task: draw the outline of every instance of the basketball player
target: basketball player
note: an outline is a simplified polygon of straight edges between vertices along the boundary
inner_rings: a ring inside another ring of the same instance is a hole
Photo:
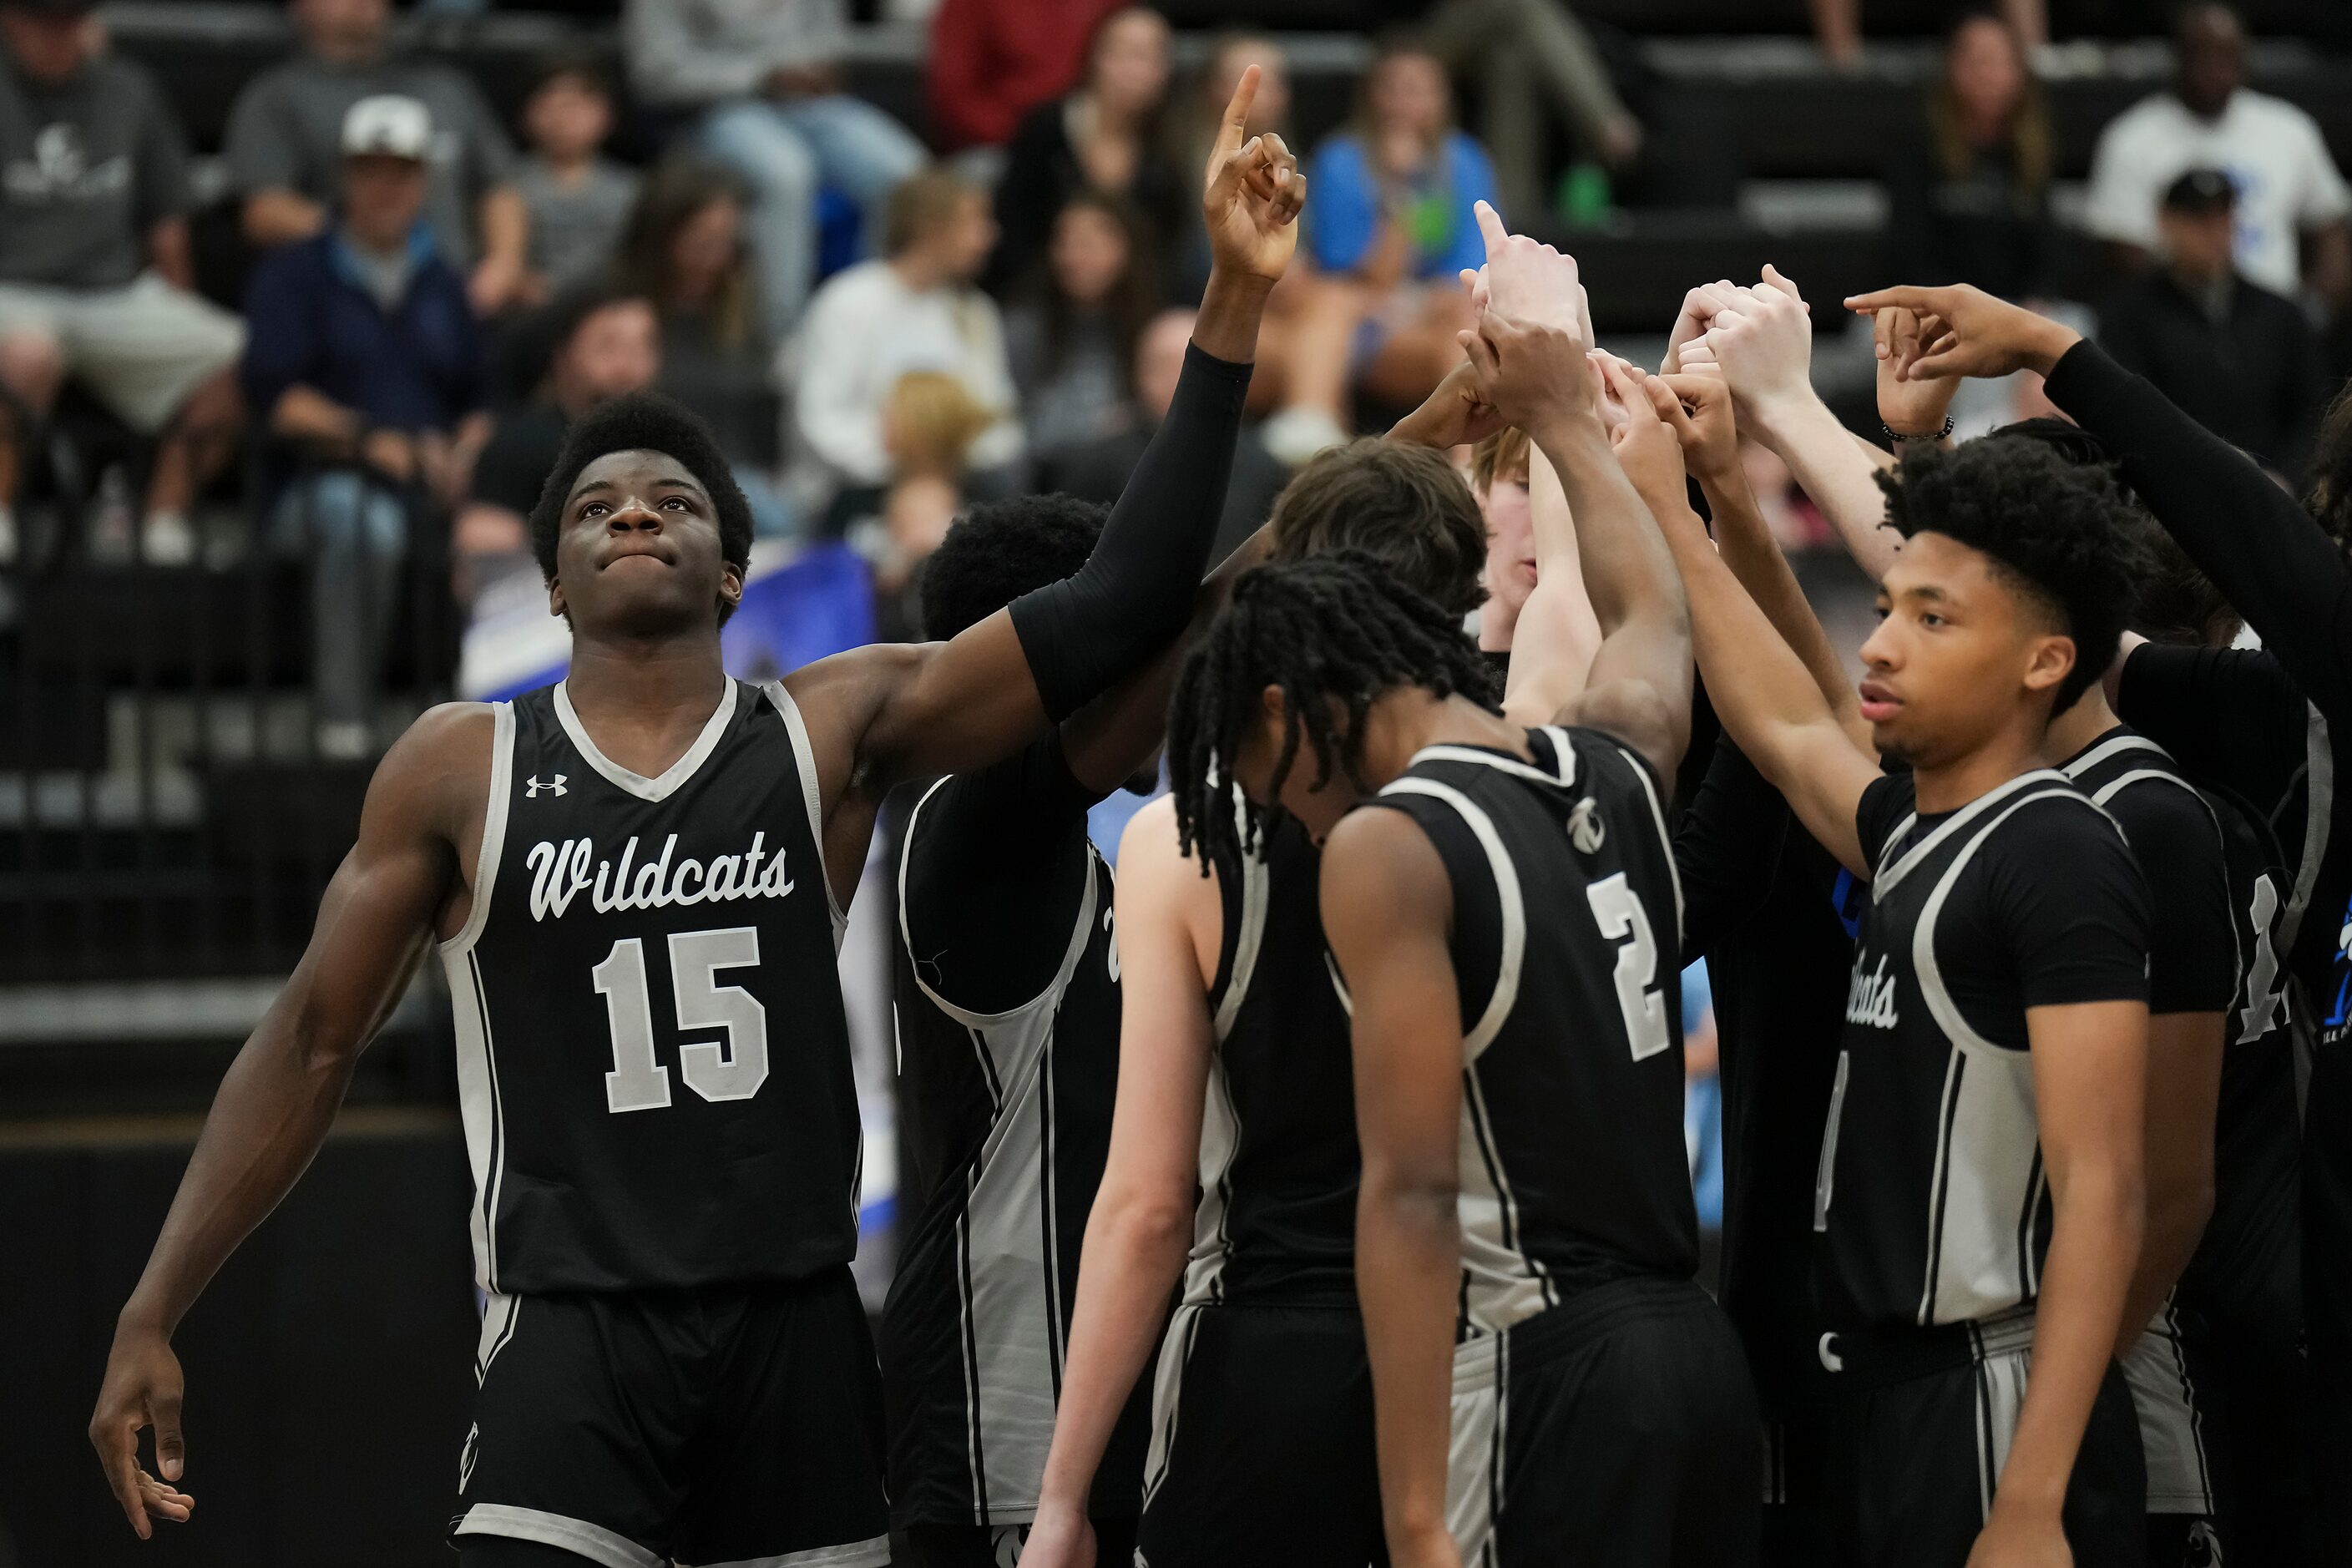
[[[1506,710],[1538,721],[1556,712],[1582,687],[1600,633],[1583,591],[1572,519],[1557,475],[1523,432],[1513,426],[1477,443],[1468,474],[1487,529],[1486,601],[1479,616],[1477,645],[1506,689]],[[1536,584],[1545,575],[1563,584],[1562,591],[1535,601],[1538,616],[1525,614]],[[1513,649],[1520,644],[1523,625],[1532,658],[1518,661],[1519,689],[1509,686]],[[1546,672],[1545,690],[1528,686],[1537,671]]]
[[[1106,1156],[1120,1041],[1109,871],[1087,839],[1087,807],[1120,784],[1147,790],[1176,667],[1188,640],[1180,638],[1142,671],[1015,757],[936,785],[913,814],[902,858],[898,1002],[903,1111],[900,1143],[914,1217],[885,1312],[880,1349],[890,1419],[894,1512],[908,1552],[922,1562],[993,1562],[1021,1547],[1050,1436],[1082,1237]],[[1381,543],[1402,573],[1469,611],[1478,524],[1444,451],[1495,422],[1466,375],[1455,374],[1388,435],[1319,454],[1285,487],[1267,526],[1213,576],[1192,622],[1202,630],[1232,579],[1268,552],[1296,557],[1336,541]],[[1048,496],[975,508],[926,563],[921,586],[927,635],[944,639],[1018,596],[1079,570],[1100,526],[1100,510]],[[1088,1510],[1106,1561],[1127,1561],[1139,1504],[1143,1401],[1131,1395],[1097,1473]]]
[[[2141,1243],[2148,945],[2147,892],[2119,831],[2063,775],[2041,765],[2052,714],[2071,709],[2111,656],[2130,603],[2126,506],[2110,483],[2032,443],[2010,441],[1907,454],[1890,493],[1890,520],[1907,540],[1879,595],[1887,618],[1866,644],[1859,707],[1876,751],[1910,765],[1885,776],[1720,563],[1686,506],[1657,509],[1691,596],[1698,660],[1727,732],[1848,870],[1871,878],[1819,1167],[1815,1207],[1830,1472],[1824,1488],[1832,1552],[1858,1564],[2144,1561],[2144,1482],[2131,1400],[2113,1363]]]
[[[661,399],[620,400],[576,425],[532,521],[535,548],[574,641],[567,681],[505,705],[446,705],[418,721],[378,768],[355,847],[328,890],[310,953],[228,1077],[140,1286],[122,1315],[91,1433],[132,1527],[186,1515],[173,1328],[223,1259],[285,1194],[324,1137],[355,1058],[436,935],[456,995],[467,1128],[479,1199],[472,1221],[486,1314],[477,1422],[462,1457],[456,1537],[464,1566],[886,1561],[879,1395],[862,1310],[846,1268],[855,1247],[859,1139],[834,950],[882,795],[897,781],[985,764],[1035,738],[1160,649],[1188,620],[1238,424],[1263,300],[1292,253],[1301,183],[1278,142],[1241,134],[1257,73],[1250,69],[1226,110],[1203,202],[1216,261],[1175,405],[1085,569],[940,645],[860,648],[758,689],[724,676],[717,630],[740,595],[750,515],[705,425]],[[157,1426],[160,1480],[137,1466],[137,1431]]]
[[[1893,289],[1848,301],[1856,310],[1901,307],[1930,324],[1918,339],[1885,345],[1906,376],[1996,375],[2030,368],[2046,376],[2048,395],[2120,460],[2123,476],[2218,593],[2201,621],[2243,615],[2263,648],[2133,646],[2110,681],[2124,716],[2175,753],[2200,785],[2246,804],[2284,853],[2294,881],[2274,901],[2249,973],[2265,979],[2235,1013],[2234,1059],[2268,1034],[2296,1011],[2285,999],[2289,980],[2304,994],[2299,1015],[2316,1036],[2304,1107],[2301,1283],[2310,1355],[2308,1377],[2277,1304],[2293,1284],[2289,1254],[2276,1241],[2276,1178],[2217,1197],[2217,1226],[2242,1199],[2254,1250],[2228,1279],[2213,1342],[2227,1379],[2245,1391],[2227,1426],[2244,1451],[2237,1468],[2245,1494],[2231,1513],[2231,1562],[2334,1562],[2352,1552],[2352,1493],[2329,1483],[2352,1456],[2352,1162],[2341,1133],[2352,1123],[2352,1076],[2339,1045],[2352,1014],[2341,1005],[2347,965],[2336,911],[2352,900],[2352,832],[2342,831],[2333,781],[2352,765],[2352,694],[2339,616],[2348,573],[2340,543],[2352,521],[2352,404],[2339,398],[2326,420],[2308,514],[2254,465],[2072,330],[1969,289]],[[2263,1104],[2279,1104],[2259,1071],[2231,1074]],[[2224,1112],[2240,1095],[2225,1081]]]

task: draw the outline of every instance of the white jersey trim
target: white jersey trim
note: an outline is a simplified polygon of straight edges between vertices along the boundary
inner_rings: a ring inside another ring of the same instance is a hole
[[[970,1028],[989,1029],[1013,1023],[1043,1007],[1055,1005],[1072,980],[1091,938],[1098,903],[1096,871],[1098,856],[1089,842],[1084,862],[1084,883],[1079,910],[1071,939],[1054,975],[1035,996],[1008,1010],[985,1015],[959,1007],[933,988],[923,977],[915,952],[908,911],[908,874],[923,807],[949,780],[944,777],[927,789],[909,816],[903,841],[898,877],[898,929],[915,983],[921,994],[950,1018]]]
[[[1486,853],[1496,886],[1501,918],[1501,949],[1496,985],[1476,1025],[1465,1035],[1464,1048],[1465,1066],[1475,1062],[1494,1040],[1515,1005],[1525,955],[1526,917],[1523,898],[1515,866],[1489,815],[1459,790],[1437,781],[1408,775],[1383,786],[1381,795],[1413,794],[1438,799],[1453,808],[1473,833]],[[1557,779],[1526,768],[1547,784],[1559,784]],[[1479,761],[1497,761],[1475,752]]]
[[[689,780],[716,749],[738,707],[738,683],[730,677],[711,716],[689,748],[657,778],[648,778],[612,761],[599,749],[581,721],[568,696],[568,680],[555,684],[553,700],[559,722],[579,752],[599,774],[624,791],[649,802],[662,802]]]
[[[781,681],[770,681],[761,690],[782,718],[794,752],[814,852],[832,923],[837,954],[847,930],[847,913],[838,900],[824,859],[824,838],[821,791],[813,746],[798,705]]]
[[[2053,769],[2033,769],[2011,778],[1960,807],[1920,842],[1906,848],[1891,862],[1876,869],[1873,878],[1873,902],[1895,885],[1937,847],[2009,795],[2034,783],[2069,783],[2063,774]],[[1881,849],[1897,844],[1917,821],[1916,809],[1892,829]]]
[[[887,1535],[859,1542],[727,1563],[694,1565],[694,1568],[886,1568],[891,1559]]]
[[[510,802],[516,721],[511,702],[490,703],[493,721],[493,745],[483,832],[472,880],[472,899],[467,921],[457,934],[438,945],[446,959],[469,951],[485,929],[502,856]]]
[[[625,1537],[596,1524],[538,1510],[503,1504],[478,1504],[468,1508],[451,1528],[451,1535],[483,1534],[537,1542],[570,1552],[609,1568],[667,1568],[663,1558]]]
[[[2306,915],[2331,834],[2333,816],[2333,755],[2329,724],[2315,705],[2307,705],[2305,779],[2306,814],[2302,856],[2289,905],[2280,919],[2278,930],[2279,958],[2283,966],[2290,965],[2302,921]]]
[[[478,954],[469,946],[445,953],[444,965],[451,994],[461,1118],[475,1194],[467,1220],[478,1287],[494,1295],[498,1290],[495,1227],[504,1166],[503,1111],[486,999]]]
[[[1244,849],[1236,858],[1242,883],[1240,891],[1241,924],[1234,936],[1232,962],[1213,1017],[1214,1034],[1221,1044],[1229,1034],[1246,998],[1262,942],[1270,896],[1270,870],[1263,857],[1263,841],[1256,849]],[[1243,829],[1241,842],[1247,845],[1247,801],[1236,785],[1233,793],[1237,823]]]

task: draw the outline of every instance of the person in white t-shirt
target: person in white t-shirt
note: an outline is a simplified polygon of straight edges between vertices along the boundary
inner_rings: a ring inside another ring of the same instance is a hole
[[[2263,287],[2293,298],[2305,286],[2301,244],[2307,236],[2313,244],[2309,284],[2338,303],[2352,300],[2352,235],[2346,223],[2352,199],[2313,118],[2294,104],[2243,88],[2244,32],[2237,15],[2222,4],[2198,4],[2183,11],[2176,32],[2179,68],[2173,87],[2139,102],[2108,125],[2096,144],[2086,221],[2093,234],[2133,252],[2137,263],[2157,249],[2158,211],[2162,192],[2188,169],[2212,167],[2226,171],[2237,191],[2235,255],[2242,275]]]
[[[782,354],[785,384],[793,388],[792,422],[801,464],[816,487],[877,487],[888,482],[892,466],[884,443],[883,411],[892,387],[909,371],[939,371],[954,377],[980,405],[998,416],[970,449],[971,467],[989,469],[1016,458],[1023,449],[1016,401],[997,306],[973,285],[997,237],[986,195],[950,171],[936,168],[914,174],[893,192],[887,205],[887,258],[853,266],[826,281],[812,298],[796,337]]]

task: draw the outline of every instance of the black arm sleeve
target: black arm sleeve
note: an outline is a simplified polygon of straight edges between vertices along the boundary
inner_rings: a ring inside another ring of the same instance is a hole
[[[2109,799],[2106,808],[2120,825],[2146,883],[2150,913],[2148,999],[2151,1014],[2225,1012],[2236,989],[2238,956],[2223,847],[2218,825],[2206,803],[2170,779],[2148,778],[2126,785]]]
[[[983,1015],[1009,1012],[1034,1000],[1049,985],[1067,949],[1088,870],[1087,811],[1097,797],[1070,775],[1057,731],[997,764],[942,781],[921,803],[908,831],[902,911],[908,953],[925,984],[959,1008]]]
[[[2352,566],[2292,497],[2280,489],[2257,466],[2182,412],[2147,382],[2129,374],[2094,344],[2084,341],[2063,355],[2047,382],[2048,395],[2057,405],[2099,437],[2121,458],[2123,472],[2166,529],[2244,617],[2332,723],[2352,723],[2352,676],[2347,676],[2347,650],[2352,640]]]
[[[1192,346],[1169,412],[1137,465],[1084,568],[1071,577],[1024,595],[1009,607],[1045,708],[1056,723],[1141,666],[1185,629],[1220,519],[1252,367],[1219,360]]]
[[[1784,799],[1727,736],[1717,740],[1709,764],[1677,826],[1673,845],[1684,894],[1684,955],[1685,960],[1708,953],[1718,941],[1763,901],[1790,832],[1801,832]]]
[[[2006,946],[2025,1008],[2148,997],[2149,914],[2147,887],[2120,832],[2084,801],[2054,799],[2028,803],[1984,843],[1994,929]]]

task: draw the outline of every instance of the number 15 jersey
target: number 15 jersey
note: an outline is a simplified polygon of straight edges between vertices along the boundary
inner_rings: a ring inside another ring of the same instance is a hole
[[[730,680],[695,743],[659,778],[646,778],[605,758],[581,725],[562,683],[497,705],[490,788],[470,920],[441,950],[453,997],[463,1121],[475,1186],[471,1226],[478,1284],[494,1292],[614,1291],[803,1277],[847,1261],[856,1250],[860,1129],[835,954],[842,925],[821,864],[816,775],[806,731],[789,693]]]

